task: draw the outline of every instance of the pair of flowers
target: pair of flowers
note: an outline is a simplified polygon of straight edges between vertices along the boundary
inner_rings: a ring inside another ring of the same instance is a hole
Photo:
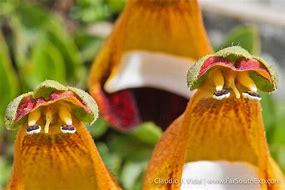
[[[220,166],[224,172],[231,163],[238,164],[237,170],[242,172],[247,171],[260,179],[277,179],[282,181],[282,175],[269,154],[264,132],[257,89],[269,92],[276,88],[274,74],[271,69],[262,59],[252,56],[240,47],[231,47],[200,59],[188,72],[188,86],[192,89],[197,89],[186,108],[185,112],[168,128],[154,152],[146,174],[144,189],[175,189],[184,188],[182,183],[150,183],[157,179],[180,179],[193,173],[192,166],[202,161],[207,161]],[[91,95],[96,99],[103,116],[115,126],[123,130],[130,129],[142,120],[152,120],[165,127],[183,112],[188,92],[184,80],[185,72],[195,60],[211,51],[202,23],[199,9],[196,1],[172,0],[147,1],[130,1],[105,46],[97,58],[91,72],[89,83]],[[32,92],[19,96],[8,107],[6,117],[6,125],[11,128],[21,124],[15,145],[15,156],[12,176],[7,189],[120,189],[104,165],[90,136],[82,122],[92,123],[96,118],[98,110],[96,104],[90,96],[82,90],[64,86],[54,81],[45,81]],[[260,189],[282,189],[282,184],[266,184],[256,185]],[[158,90],[141,87],[154,87]]]

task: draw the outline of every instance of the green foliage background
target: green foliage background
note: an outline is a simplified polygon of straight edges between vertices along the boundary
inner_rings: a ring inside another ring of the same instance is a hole
[[[91,0],[63,1],[47,0],[39,2],[31,0],[22,1],[12,0],[0,0],[0,113],[0,189],[4,187],[7,182],[11,168],[13,152],[13,144],[16,132],[6,130],[3,125],[3,117],[7,104],[18,95],[33,89],[39,83],[46,79],[52,79],[81,88],[86,89],[87,72],[93,60],[104,41],[104,37],[91,34],[88,28],[93,25],[100,22],[114,22],[124,6],[126,0]],[[152,123],[144,123],[134,130],[128,133],[121,133],[110,128],[108,123],[100,118],[94,125],[89,127],[90,132],[95,140],[100,153],[106,164],[125,189],[141,189],[143,174],[154,147],[163,131]],[[285,102],[277,102],[272,96],[263,94],[262,102],[264,119],[269,144],[273,155],[281,167],[285,170]],[[239,26],[233,30],[222,44],[216,44],[216,50],[234,44],[238,44],[247,49],[252,53],[259,53],[260,45],[257,29],[250,26]]]

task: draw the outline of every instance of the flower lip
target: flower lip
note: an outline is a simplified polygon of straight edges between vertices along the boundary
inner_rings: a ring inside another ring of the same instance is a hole
[[[209,74],[214,68],[223,69],[227,69],[232,71],[236,73],[248,72],[248,74],[252,79],[257,87],[259,89],[266,92],[270,92],[276,89],[277,78],[275,73],[272,69],[272,66],[267,63],[262,59],[258,57],[250,55],[247,51],[242,48],[238,46],[232,46],[219,51],[214,54],[205,56],[200,59],[193,67],[189,69],[187,76],[188,81],[188,85],[190,88],[192,90],[200,87],[207,78]]]
[[[96,120],[98,115],[98,111],[97,106],[95,102],[87,93],[82,90],[76,88],[64,86],[57,82],[52,80],[48,80],[43,82],[32,92],[27,93],[19,96],[12,101],[8,106],[6,110],[5,120],[5,124],[8,129],[13,129],[26,120],[28,115],[40,107],[47,106],[58,102],[63,101],[71,105],[73,114],[79,119],[87,122],[92,123]]]
[[[113,69],[110,75],[104,85],[104,90],[110,94],[122,90],[132,88],[138,88],[149,87],[163,90],[171,92],[179,95],[188,99],[190,94],[189,93],[186,85],[185,84],[185,76],[189,66],[194,64],[194,60],[191,59],[169,54],[154,52],[142,50],[133,50],[129,51],[126,51],[122,56],[120,65],[117,69]]]
[[[151,79],[151,84],[140,84],[141,80],[136,80],[135,73],[130,73],[132,84],[129,89],[115,84],[117,82],[106,84],[114,79],[112,74],[119,71],[125,58],[131,60],[136,57],[129,56],[131,52],[144,52],[167,55],[180,57],[188,59],[195,60],[204,55],[212,52],[212,48],[210,44],[205,30],[199,5],[197,0],[188,1],[184,0],[130,0],[117,22],[112,32],[99,54],[98,54],[90,71],[89,80],[89,89],[91,94],[98,104],[103,117],[110,122],[112,127],[121,130],[130,130],[136,127],[140,122],[147,121],[152,121],[163,128],[165,128],[177,117],[181,114],[186,106],[190,94],[185,81],[185,76],[188,69],[184,70],[178,78],[172,78],[173,74],[161,75],[160,66],[165,67],[162,62],[158,61],[150,60],[148,70],[153,66],[157,67],[160,72],[154,75],[159,78],[159,83]],[[171,72],[177,71],[175,59],[174,66],[167,70]],[[181,76],[183,83],[175,84]],[[129,80],[120,80],[121,84]],[[120,100],[113,103],[118,96]],[[168,83],[167,79],[175,83]],[[169,60],[165,59],[164,63]]]
[[[34,125],[33,125],[27,128],[26,130],[27,134],[31,134],[38,133],[41,131],[41,126],[36,124]]]
[[[195,189],[232,189],[253,190],[251,189],[257,190],[261,190],[260,184],[256,183],[249,183],[254,179],[259,179],[257,167],[246,162],[237,162],[239,161],[232,162],[221,160],[223,161],[210,161],[204,160],[200,161],[188,162],[183,165],[182,180],[195,179],[198,181],[206,178],[208,182],[213,181],[223,181],[226,183],[208,183],[206,188],[204,183],[194,183],[192,184],[182,183],[181,190]],[[239,183],[234,182],[238,179]]]

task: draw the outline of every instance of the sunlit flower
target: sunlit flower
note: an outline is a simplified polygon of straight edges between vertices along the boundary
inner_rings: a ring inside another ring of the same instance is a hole
[[[48,80],[41,83],[34,91],[19,96],[10,103],[6,111],[5,122],[8,129],[15,129],[19,127],[19,131],[16,140],[14,148],[14,161],[12,173],[7,189],[16,190],[24,189],[31,190],[44,190],[66,189],[70,190],[87,189],[119,189],[109,173],[102,160],[90,135],[83,122],[93,123],[96,119],[98,114],[97,106],[93,99],[85,92],[79,89],[71,87],[66,87],[55,81]]]
[[[157,146],[153,154],[145,179],[145,189],[191,189],[196,188],[212,190],[215,189],[231,189],[254,190],[261,189],[280,190],[285,188],[281,172],[270,156],[263,125],[258,89],[262,91],[269,92],[273,91],[276,87],[276,80],[275,75],[270,65],[260,58],[251,55],[246,51],[239,47],[229,47],[214,54],[203,57],[188,71],[188,84],[191,89],[198,89],[191,99],[183,115],[178,118],[168,129]],[[177,183],[155,183],[154,179],[172,179],[177,180]]]
[[[130,0],[121,16],[115,26],[114,30],[96,59],[92,68],[89,80],[89,86],[90,92],[97,102],[100,108],[103,117],[115,126],[121,129],[129,129],[135,126],[141,121],[149,120],[154,121],[159,125],[165,127],[169,125],[176,117],[182,113],[186,106],[189,96],[188,89],[184,81],[188,69],[196,59],[212,51],[206,34],[204,28],[199,7],[196,0],[146,0],[142,1],[134,0]]]

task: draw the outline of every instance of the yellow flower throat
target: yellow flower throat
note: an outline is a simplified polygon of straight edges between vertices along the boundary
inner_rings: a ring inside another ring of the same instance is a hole
[[[38,108],[32,112],[28,115],[28,121],[27,134],[41,133],[42,127],[40,126],[44,126],[44,133],[48,134],[50,130],[50,126],[54,126],[56,127],[60,126],[60,131],[63,133],[75,133],[77,129],[73,125],[72,116],[71,111],[69,105],[61,103],[57,104],[55,104],[43,106]],[[58,131],[56,128],[54,131]]]
[[[230,69],[224,68],[217,68],[211,71],[210,72],[208,78],[206,82],[208,84],[210,83],[211,86],[214,86],[214,92],[212,97],[215,99],[220,100],[231,97],[230,96],[230,92],[231,90],[236,98],[240,98],[242,94],[244,98],[256,100],[261,100],[261,98],[257,92],[257,88],[254,81],[252,79],[249,74],[250,71],[239,71],[241,72],[234,71]]]

